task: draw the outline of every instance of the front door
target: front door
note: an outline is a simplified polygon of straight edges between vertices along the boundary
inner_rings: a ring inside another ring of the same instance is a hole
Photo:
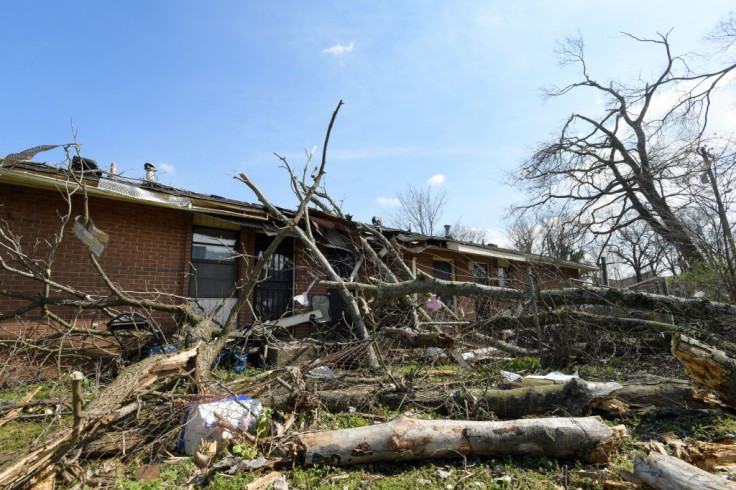
[[[291,310],[294,293],[293,281],[294,273],[294,244],[293,239],[288,237],[282,241],[264,269],[259,273],[259,282],[254,289],[253,298],[253,305],[256,316],[260,321],[276,320]],[[268,247],[272,243],[273,237],[261,234],[256,235],[255,252],[256,258],[260,259]]]

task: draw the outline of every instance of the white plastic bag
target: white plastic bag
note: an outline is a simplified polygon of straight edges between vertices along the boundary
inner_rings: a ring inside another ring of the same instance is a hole
[[[233,434],[228,430],[217,425],[218,416],[224,421],[241,430],[255,434],[257,419],[261,415],[262,407],[260,402],[246,396],[238,396],[216,401],[194,405],[190,409],[188,418],[180,436],[179,449],[184,451],[188,455],[193,455],[197,450],[202,439],[213,440],[217,441],[217,451],[221,450],[224,440],[232,438]]]

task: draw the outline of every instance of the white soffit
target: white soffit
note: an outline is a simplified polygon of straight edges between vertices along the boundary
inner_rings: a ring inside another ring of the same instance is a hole
[[[148,190],[135,186],[119,182],[100,178],[96,189],[108,191],[141,200],[150,201],[186,208],[191,207],[191,202],[187,197],[175,196]]]
[[[511,260],[518,262],[526,262],[527,260],[524,255],[501,251],[486,247],[481,247],[453,242],[447,242],[447,249],[469,254]]]

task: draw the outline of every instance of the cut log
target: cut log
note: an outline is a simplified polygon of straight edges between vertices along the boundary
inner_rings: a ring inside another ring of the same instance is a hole
[[[305,464],[347,465],[389,461],[425,460],[435,458],[455,458],[467,456],[540,456],[566,458],[575,458],[596,463],[608,462],[621,444],[625,430],[622,426],[610,428],[599,417],[526,419],[503,422],[493,421],[487,422],[414,419],[402,416],[390,422],[365,427],[309,433],[298,436],[300,459]]]
[[[436,409],[442,412],[456,415],[471,410],[474,414],[483,413],[505,419],[517,418],[529,415],[542,415],[556,412],[570,416],[578,416],[587,415],[592,407],[623,387],[617,383],[592,383],[576,379],[566,384],[535,386],[511,390],[489,389],[458,390],[453,393],[436,390],[429,391],[405,392],[397,391],[381,392],[377,387],[367,386],[359,386],[337,390],[323,390],[316,393],[317,398],[329,410],[337,412],[348,411],[350,407],[360,410],[366,411],[378,405],[393,409],[401,410],[416,406]],[[271,401],[276,404],[272,408],[284,408],[286,400],[273,397]]]
[[[424,332],[416,331],[404,328],[385,328],[381,330],[384,336],[389,338],[398,339],[404,347],[417,348],[435,347],[442,348],[450,348],[454,346],[454,338],[442,332]]]
[[[534,386],[510,390],[465,390],[457,391],[451,396],[455,406],[448,407],[448,411],[469,410],[475,413],[479,411],[491,412],[501,419],[510,419],[523,417],[529,415],[537,415],[557,413],[568,416],[578,417],[588,415],[593,405],[612,396],[610,395],[623,387],[619,384],[611,382],[605,383],[595,383],[577,379],[573,379],[566,384]]]
[[[717,392],[725,403],[732,406],[736,406],[736,361],[724,352],[691,338],[678,334],[674,334],[672,342],[672,352],[683,364],[686,374],[698,383]]]
[[[671,490],[716,489],[736,489],[736,483],[728,481],[724,478],[707,472],[674,457],[658,453],[653,451],[648,457],[636,456],[634,464],[634,475],[638,478],[656,489]]]
[[[651,406],[660,407],[670,407],[688,409],[701,409],[714,408],[705,399],[703,395],[688,381],[649,375],[647,376],[628,380],[619,391],[614,393],[615,398],[623,402],[630,408]]]
[[[520,418],[529,415],[541,415],[558,413],[570,416],[582,416],[591,413],[617,415],[635,408],[655,406],[696,409],[711,408],[699,395],[696,389],[686,381],[662,379],[658,382],[636,379],[635,384],[595,383],[573,378],[568,384],[533,386],[509,390],[493,389],[470,389],[447,392],[439,390],[426,390],[410,392],[386,391],[376,386],[366,385],[334,390],[321,390],[310,396],[329,410],[335,412],[349,411],[349,407],[362,411],[369,411],[377,406],[403,411],[414,406],[433,409],[453,415],[463,414],[464,418],[474,415],[477,419],[484,419],[484,414],[504,419]],[[275,409],[287,409],[287,396],[277,396],[272,394],[270,398],[262,397],[262,401]]]

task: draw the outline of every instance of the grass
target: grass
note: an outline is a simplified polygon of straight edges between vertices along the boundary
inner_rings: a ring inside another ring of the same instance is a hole
[[[341,468],[325,466],[298,467],[282,470],[291,488],[318,489],[428,489],[432,488],[483,489],[546,489],[567,488],[600,489],[605,479],[618,479],[621,469],[632,471],[634,453],[642,448],[639,443],[658,438],[663,432],[672,432],[682,439],[711,441],[727,437],[736,437],[736,420],[717,412],[657,409],[628,415],[610,423],[627,425],[631,437],[607,466],[587,466],[578,461],[553,460],[543,457],[510,458],[472,458],[449,461],[396,462]],[[401,366],[396,372],[407,378],[414,377],[424,385],[449,386],[441,389],[454,390],[456,385],[447,381],[459,381],[468,386],[481,383],[489,384],[489,376],[496,380],[500,369],[525,374],[540,372],[538,359],[530,357],[480,366],[458,378],[459,367],[452,365],[422,366],[418,363]],[[159,464],[161,476],[150,482],[135,481],[136,468],[145,461],[155,465],[161,458],[152,453],[125,461],[125,472],[121,468],[113,488],[124,490],[155,490],[185,487],[200,471],[188,460]],[[0,459],[25,449],[53,423],[69,425],[70,420],[66,417],[59,420],[43,419],[10,422],[0,429]],[[347,413],[321,413],[316,421],[310,421],[306,413],[300,415],[310,429],[331,430],[370,426],[374,421],[374,417]],[[595,366],[585,365],[579,367],[580,376],[586,380],[624,380],[628,366],[610,362]],[[243,488],[270,470],[255,473],[241,472],[234,475],[214,474],[203,486],[223,490]],[[68,383],[43,383],[35,400],[62,399],[68,395]],[[261,455],[254,446],[237,437],[230,442],[227,452],[244,459],[251,459]],[[0,400],[16,402],[38,384],[0,392]],[[268,426],[273,414],[270,409],[265,409],[258,422],[258,437],[268,436]],[[428,410],[418,410],[413,416],[421,418],[440,418],[445,417]],[[399,412],[379,408],[375,414],[379,419],[395,417]],[[88,468],[93,468],[100,461],[88,461]],[[147,421],[145,414],[140,414],[137,422]],[[568,374],[576,371],[574,366],[563,370]],[[95,388],[90,384],[84,388],[91,393]],[[109,473],[111,480],[116,477]]]
[[[12,421],[0,428],[0,457],[5,454],[12,453],[26,449],[32,446],[33,441],[41,435],[44,431],[46,424],[40,421],[32,422],[22,422]]]
[[[520,488],[536,490],[549,489],[556,489],[567,480],[568,485],[575,484],[570,488],[603,488],[599,484],[583,477],[576,476],[569,467],[582,468],[580,463],[573,461],[558,463],[542,457],[528,457],[530,458],[474,459],[420,463],[395,463],[373,464],[363,468],[343,468],[325,467],[295,468],[286,476],[292,488],[309,489],[416,489],[452,488],[461,489],[515,489]]]
[[[624,418],[622,421],[635,439],[646,440],[657,439],[659,434],[671,432],[683,440],[688,439],[704,441],[714,441],[726,438],[736,438],[736,420],[724,414],[708,411],[684,410],[665,408],[659,408]]]

